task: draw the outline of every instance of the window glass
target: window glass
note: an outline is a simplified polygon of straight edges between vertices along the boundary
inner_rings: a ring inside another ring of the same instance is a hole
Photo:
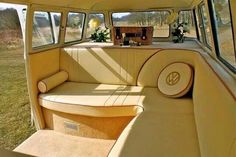
[[[59,39],[60,30],[61,20],[61,13],[51,12],[41,12],[37,11],[35,12],[34,13],[33,28],[32,47],[36,47],[43,46],[51,44],[55,44],[58,43]]]
[[[153,37],[169,37],[170,31],[169,25],[167,22],[167,18],[170,13],[167,11],[153,11],[151,12],[131,12],[113,13],[112,15],[113,25],[116,26],[134,26],[140,27],[153,26],[154,28],[154,32]]]
[[[218,38],[219,54],[222,58],[228,62],[236,68],[236,64],[235,49],[234,44],[233,31],[231,17],[229,2],[228,0],[212,0],[213,4],[214,4],[213,9],[215,17],[215,25]]]
[[[65,38],[65,42],[69,42],[81,40],[82,39],[83,27],[84,23],[85,15],[84,13],[76,13],[70,12],[68,15],[67,21],[66,32]]]
[[[189,31],[187,31],[185,36],[188,37],[196,38],[197,37],[196,32],[196,30],[194,20],[192,11],[180,11],[179,16],[179,23],[185,23],[187,26],[187,30]]]
[[[100,27],[101,29],[105,29],[105,21],[104,14],[89,14],[88,18],[89,18],[87,25],[86,36],[88,38],[90,38],[91,34],[94,33],[95,29]]]
[[[203,42],[203,38],[200,25],[202,25],[200,23],[198,11],[195,9],[196,21],[197,23],[196,24],[198,31],[199,37],[199,41],[202,42]]]
[[[33,22],[33,26],[32,43],[32,47],[36,47],[45,45],[52,44],[54,43],[53,32],[52,28],[51,19],[48,12],[41,12],[35,11],[37,12],[34,12]]]
[[[207,15],[207,12],[205,6],[206,5],[202,5],[201,9],[201,13],[202,21],[204,29],[206,42],[208,45],[208,46],[212,47],[212,41],[210,29],[209,23]]]

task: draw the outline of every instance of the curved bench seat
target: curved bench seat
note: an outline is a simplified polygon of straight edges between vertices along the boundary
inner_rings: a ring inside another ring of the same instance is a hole
[[[44,107],[51,110],[72,114],[89,116],[96,117],[112,117],[131,116],[135,116],[142,112],[143,110],[142,104],[138,102],[141,100],[143,88],[134,86],[115,85],[97,84],[80,83],[70,82],[66,82],[61,85],[57,87],[45,94],[39,94],[39,104]]]
[[[143,112],[132,120],[122,133],[118,139],[110,152],[109,157],[136,157],[134,156],[153,157],[159,156],[162,157],[200,157],[200,152],[198,139],[193,110],[193,101],[189,98],[173,99],[165,97],[155,88],[144,88],[143,93],[145,96],[142,101],[144,109],[144,112]]]

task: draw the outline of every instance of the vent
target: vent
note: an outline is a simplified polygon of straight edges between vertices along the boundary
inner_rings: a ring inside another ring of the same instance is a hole
[[[77,135],[79,132],[79,125],[75,123],[71,122],[64,122],[64,125],[65,133],[73,135]]]

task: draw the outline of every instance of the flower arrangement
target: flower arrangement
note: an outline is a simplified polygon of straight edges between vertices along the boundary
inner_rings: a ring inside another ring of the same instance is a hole
[[[94,33],[92,34],[91,35],[90,39],[96,42],[106,42],[107,40],[108,38],[109,40],[109,34],[110,36],[109,29],[108,28],[104,29],[101,28],[101,27],[97,27],[99,28],[96,28]]]
[[[183,43],[185,39],[185,33],[189,33],[190,31],[188,24],[189,23],[182,22],[184,23],[179,23],[179,24],[175,22],[176,23],[172,24],[172,32],[173,42],[176,43]]]

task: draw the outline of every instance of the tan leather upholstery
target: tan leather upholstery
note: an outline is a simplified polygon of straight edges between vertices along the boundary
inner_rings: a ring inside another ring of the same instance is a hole
[[[37,128],[44,128],[45,126],[42,111],[40,106],[38,102],[38,97],[39,91],[37,85],[39,81],[56,73],[59,71],[59,49],[53,49],[43,52],[34,54],[30,54],[28,57],[28,70],[27,75],[29,90],[30,99],[34,115],[37,120],[35,121],[36,123]]]
[[[135,51],[129,48],[129,51],[122,53],[117,49],[101,49],[97,50],[92,48],[95,52],[90,53],[86,48],[82,50],[77,50],[74,48],[65,52],[63,49],[60,54],[60,69],[68,71],[69,75],[69,81],[75,80],[79,86],[77,87],[63,88],[68,83],[64,83],[44,95],[40,95],[41,105],[46,108],[74,114],[85,114],[98,116],[126,115],[128,110],[132,115],[139,115],[129,125],[122,134],[113,148],[110,156],[114,157],[124,155],[137,156],[141,155],[156,156],[168,156],[187,157],[191,156],[216,157],[228,156],[233,157],[235,153],[236,125],[236,80],[228,73],[206,53],[189,50],[180,50],[170,49],[162,50],[157,53],[152,50],[145,54],[145,50]],[[192,66],[195,72],[192,98],[171,99],[163,96],[157,89],[157,80],[162,69],[172,62],[183,62]],[[37,82],[43,78],[47,77],[59,71],[59,64],[51,65],[50,71],[44,71],[44,69],[35,65],[41,62],[45,66],[49,66],[48,61],[57,61],[57,53],[52,51],[31,57],[33,67],[31,70],[34,80],[33,85],[35,94],[37,91]],[[136,80],[140,87],[127,90],[129,95],[122,94],[125,90],[117,90],[121,87],[127,88],[126,84],[131,84],[135,85]],[[87,83],[83,88],[79,82],[98,83],[93,85],[92,89]],[[126,55],[131,55],[136,56],[141,55],[134,60],[130,57],[123,57]],[[103,84],[99,87],[100,83],[119,84],[125,85],[107,85]],[[78,101],[81,108],[78,110]],[[126,109],[118,109],[120,106]],[[74,104],[70,104],[67,102],[73,102]],[[98,55],[101,57],[92,57]],[[111,69],[108,65],[112,65]],[[114,56],[110,58],[107,56]]]
[[[140,114],[137,118],[133,120],[121,135],[112,150],[109,156],[113,157],[120,156],[137,156],[141,154],[141,156],[156,156],[158,155],[166,157],[174,156],[179,157],[199,156],[206,157],[218,157],[227,156],[231,157],[235,155],[236,123],[236,96],[232,93],[235,93],[236,89],[232,89],[228,84],[235,85],[236,81],[232,79],[228,73],[207,55],[198,53],[193,51],[183,50],[163,50],[152,57],[144,66],[140,73],[138,83],[143,86],[151,86],[156,87],[156,77],[158,77],[162,69],[167,65],[175,61],[186,62],[195,68],[195,75],[193,91],[193,104],[189,103],[188,106],[194,107],[193,112],[195,112],[186,114],[178,111],[186,107],[183,102],[184,98],[176,100],[174,98],[172,103],[164,97],[154,93],[154,91],[146,93],[147,87],[145,87],[143,93],[146,97],[142,103],[144,108],[144,112]],[[224,76],[228,82],[223,83],[222,78]],[[147,108],[151,106],[155,106],[149,110]],[[179,103],[180,103],[178,108],[174,107]]]
[[[51,76],[40,81],[39,80],[38,87],[38,88],[41,93],[45,93],[59,85],[66,81],[68,78],[68,73],[64,71],[61,71]]]
[[[138,74],[143,65],[149,57],[156,53],[160,49],[149,49],[151,50],[145,49],[146,50],[139,49],[135,49],[135,52],[133,49],[107,48],[80,48],[73,47],[71,48],[65,48],[61,50],[60,59],[60,69],[67,71],[69,74],[69,81],[78,82],[92,83],[115,84],[132,85],[136,85],[137,81]]]
[[[191,67],[187,64],[183,63],[172,63],[164,68],[161,72],[158,78],[158,89],[166,96],[172,97],[175,98],[181,97],[188,93],[191,87],[192,87],[193,79],[193,71]]]
[[[120,135],[125,128],[134,117],[135,116],[115,117],[96,117],[86,116],[76,115],[65,113],[55,111],[44,108],[43,107],[43,111],[46,123],[47,128],[56,131],[76,136],[93,138],[102,139],[110,139],[117,140]]]
[[[108,157],[133,157],[137,156],[148,157],[154,157],[158,156],[165,157],[200,157],[200,153],[197,134],[194,117],[193,110],[193,103],[190,98],[174,99],[163,96],[156,88],[144,88],[143,95],[145,95],[142,100],[142,103],[144,107],[144,112],[138,116],[128,125],[119,138],[113,148]]]
[[[139,86],[150,87],[157,87],[157,80],[159,76],[161,71],[168,65],[175,62],[183,62],[190,65],[190,66],[194,68],[197,63],[197,60],[199,53],[191,50],[184,50],[168,49],[166,50],[162,50],[160,51],[152,57],[149,60],[143,67],[141,70],[137,81]]]
[[[80,83],[66,82],[61,85],[57,87],[49,92],[45,94],[39,94],[39,101],[40,105],[46,108],[57,111],[73,114],[90,116],[97,117],[109,117],[130,116],[135,116],[143,111],[142,105],[138,103],[142,94],[142,87],[131,86],[117,85],[94,84]]]
[[[198,61],[199,64],[196,66],[195,81],[193,97],[194,107],[194,111],[199,140],[200,149],[201,151],[202,157],[232,157],[236,149],[235,145],[236,133],[236,95],[234,96],[230,94],[225,85],[203,59],[200,58]],[[222,67],[215,70],[215,71],[223,74],[228,77],[227,71],[226,73]],[[233,85],[234,89],[236,90],[236,85]],[[218,66],[214,66],[214,62],[213,61],[213,68]]]

